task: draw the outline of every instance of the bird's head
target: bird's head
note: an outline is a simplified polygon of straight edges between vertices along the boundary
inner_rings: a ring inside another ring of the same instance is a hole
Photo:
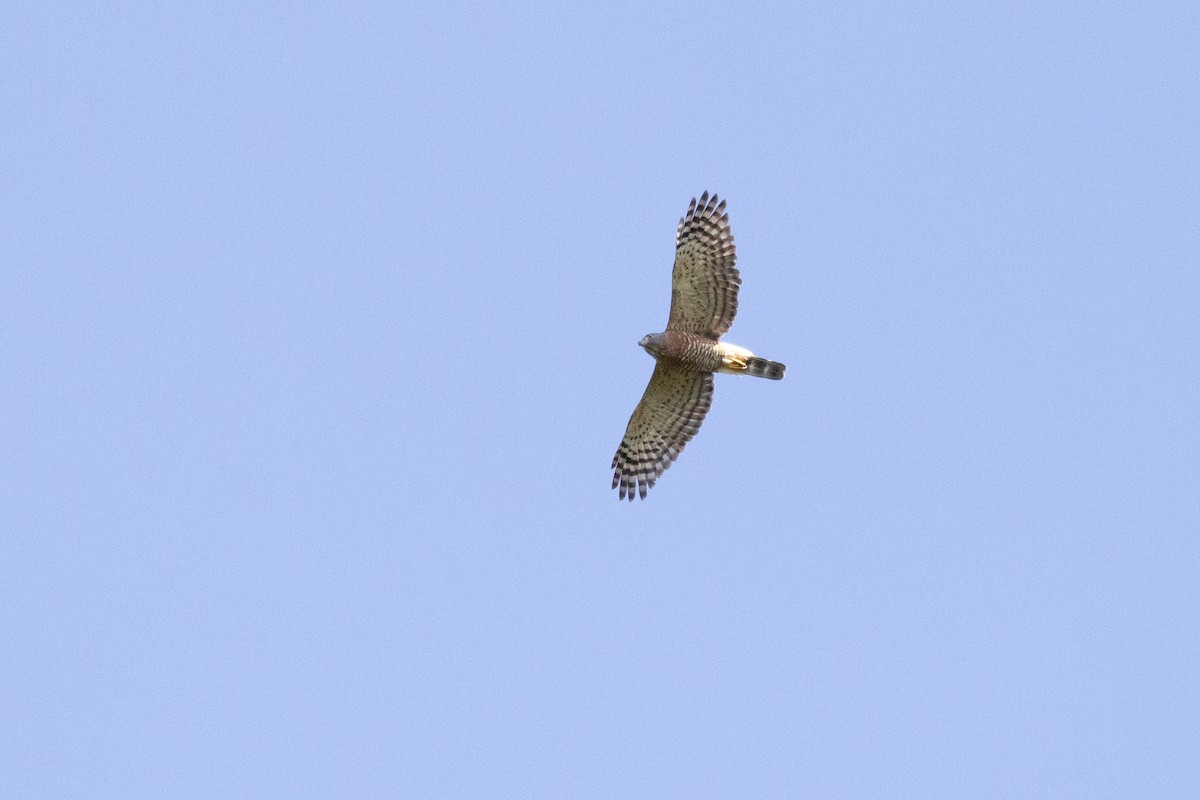
[[[639,345],[645,349],[649,353],[656,356],[660,354],[665,346],[665,335],[662,333],[647,334],[640,340]]]

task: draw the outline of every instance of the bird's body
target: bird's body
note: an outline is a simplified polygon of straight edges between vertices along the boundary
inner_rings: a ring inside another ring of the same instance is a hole
[[[723,357],[711,339],[689,332],[668,330],[658,334],[647,335],[640,344],[645,349],[663,365],[699,371],[715,372],[723,365]]]
[[[781,364],[756,357],[751,351],[737,345],[713,340],[704,336],[684,331],[667,330],[659,334],[646,335],[640,344],[661,363],[669,366],[705,372],[721,372],[729,374],[746,374],[778,380],[782,378],[786,367]]]
[[[741,280],[735,265],[736,253],[723,202],[705,192],[698,202],[693,197],[686,216],[680,220],[672,285],[672,304],[666,331],[645,336],[640,343],[658,362],[642,399],[629,421],[624,437],[613,460],[613,488],[619,488],[620,499],[642,497],[697,432],[711,404],[713,373],[743,374],[780,380],[786,369],[783,364],[758,357],[745,348],[719,341],[730,327],[737,310],[737,295]]]

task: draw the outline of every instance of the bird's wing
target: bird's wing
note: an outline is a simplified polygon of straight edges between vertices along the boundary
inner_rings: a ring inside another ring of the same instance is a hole
[[[645,497],[648,490],[677,457],[699,429],[711,405],[713,386],[713,373],[694,371],[658,364],[641,400],[632,415],[621,443],[612,462],[614,473],[612,486],[619,489],[619,498],[632,500],[635,494]]]
[[[680,220],[677,236],[677,247],[672,280],[672,301],[667,328],[701,334],[716,339],[726,333],[732,324],[737,310],[737,297],[741,279],[735,266],[736,250],[725,207],[726,203],[705,192],[698,201],[693,197],[686,215]]]

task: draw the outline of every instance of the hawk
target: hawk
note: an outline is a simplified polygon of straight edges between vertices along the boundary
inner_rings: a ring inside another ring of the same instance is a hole
[[[694,197],[678,226],[676,252],[672,278],[672,300],[666,331],[645,336],[638,344],[658,361],[644,394],[633,413],[612,463],[614,489],[619,488],[619,498],[633,500],[635,494],[642,498],[695,435],[711,405],[714,372],[742,374],[778,380],[784,378],[785,365],[754,356],[749,350],[719,341],[732,325],[737,308],[737,293],[742,280],[735,266],[736,252],[724,201],[706,192],[697,201]]]

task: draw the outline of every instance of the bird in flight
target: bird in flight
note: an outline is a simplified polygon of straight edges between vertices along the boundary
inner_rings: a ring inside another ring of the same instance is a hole
[[[698,430],[711,405],[714,372],[738,374],[781,380],[786,368],[783,364],[754,356],[748,349],[719,341],[731,326],[737,310],[737,293],[742,280],[735,266],[736,252],[724,201],[706,192],[697,201],[694,197],[679,224],[672,280],[672,300],[666,331],[646,335],[639,343],[657,362],[646,391],[633,413],[612,463],[614,472],[612,486],[623,500],[646,496],[648,490],[677,457]]]

